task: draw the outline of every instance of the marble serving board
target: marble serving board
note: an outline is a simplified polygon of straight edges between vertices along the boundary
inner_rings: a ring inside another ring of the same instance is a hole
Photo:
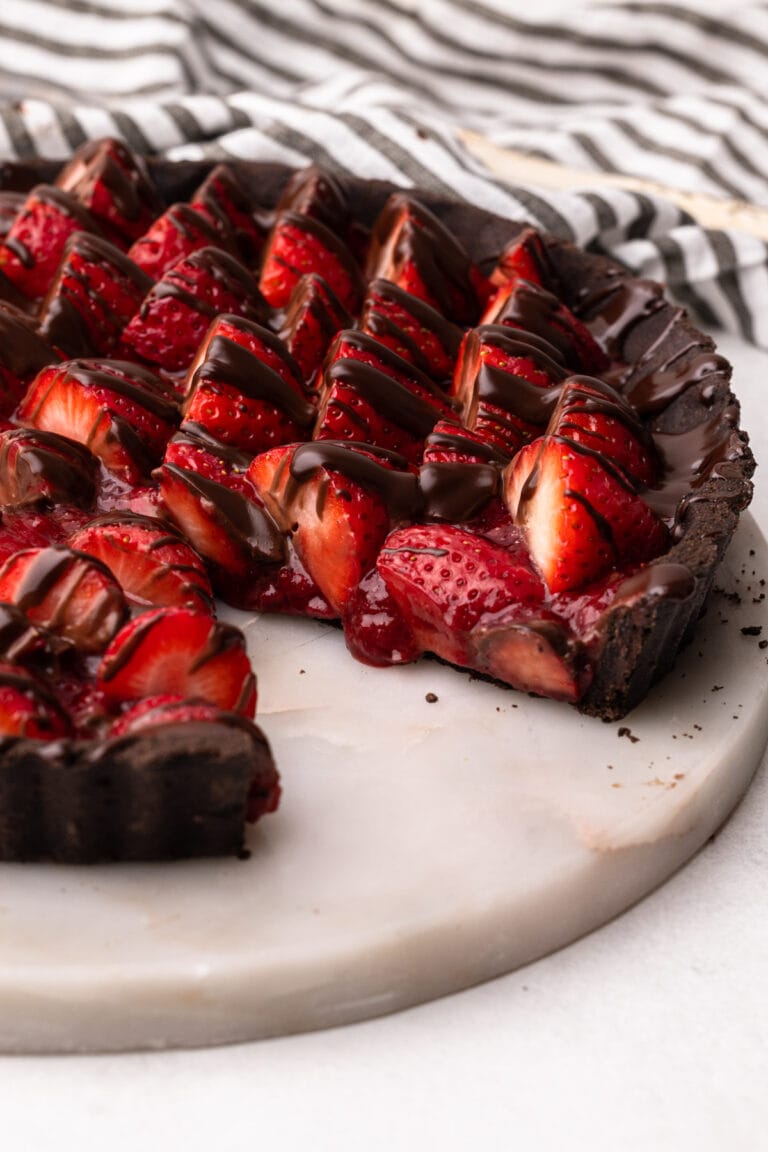
[[[749,515],[739,530],[696,638],[671,673],[625,721],[609,724],[582,717],[568,706],[522,696],[430,661],[389,671],[366,668],[348,658],[340,631],[315,622],[227,614],[245,629],[260,682],[259,718],[273,745],[286,788],[281,809],[249,832],[250,858],[143,865],[82,866],[0,865],[0,1051],[104,1050],[222,1043],[319,1028],[383,1014],[472,985],[539,957],[608,921],[668,877],[714,833],[746,789],[768,738],[768,655],[755,628],[768,640],[768,613],[761,580],[768,577],[768,548]]]

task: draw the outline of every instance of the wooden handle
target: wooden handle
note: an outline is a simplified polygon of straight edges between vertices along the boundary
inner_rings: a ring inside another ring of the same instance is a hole
[[[735,229],[768,241],[768,210],[754,206],[744,201],[686,192],[647,180],[625,175],[575,169],[496,145],[478,133],[466,131],[460,134],[470,151],[496,175],[509,183],[532,184],[546,189],[569,190],[586,187],[611,187],[663,197],[689,213],[702,227],[712,229]]]

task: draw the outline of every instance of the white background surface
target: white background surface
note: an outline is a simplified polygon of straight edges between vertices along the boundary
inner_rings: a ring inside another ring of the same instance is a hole
[[[554,955],[482,987],[378,1021],[325,1032],[221,1049],[113,1056],[0,1058],[0,1129],[3,1148],[36,1152],[102,1149],[118,1152],[160,1148],[229,1152],[249,1147],[344,1152],[438,1147],[444,1152],[467,1148],[604,1149],[744,1150],[764,1147],[768,1108],[768,917],[768,780],[764,763],[741,806],[715,840],[661,889],[608,926]],[[744,421],[759,459],[768,459],[767,355],[723,337],[720,347],[734,362]],[[768,528],[768,499],[760,474],[754,512],[764,531]]]

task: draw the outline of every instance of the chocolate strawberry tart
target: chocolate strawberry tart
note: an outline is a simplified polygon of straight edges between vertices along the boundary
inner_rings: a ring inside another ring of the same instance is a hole
[[[255,723],[256,685],[241,631],[216,619],[217,599],[246,610],[295,614],[340,622],[352,657],[380,667],[432,656],[524,691],[569,702],[590,716],[616,720],[637,704],[689,637],[750,491],[753,461],[740,426],[727,363],[656,284],[524,226],[439,197],[335,177],[313,166],[295,174],[275,165],[146,162],[115,140],[87,144],[63,169],[45,163],[0,169],[0,859],[148,859],[238,852],[245,824],[276,808],[281,788],[267,742]]]

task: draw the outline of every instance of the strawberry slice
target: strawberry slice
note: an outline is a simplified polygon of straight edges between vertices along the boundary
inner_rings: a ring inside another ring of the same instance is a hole
[[[221,246],[230,249],[233,245],[238,256],[247,267],[253,267],[257,261],[266,237],[265,212],[256,205],[233,169],[225,164],[219,164],[211,172],[191,198],[189,205],[207,219],[215,227],[221,238]]]
[[[190,374],[182,431],[189,423],[200,426],[221,442],[254,455],[276,445],[306,439],[317,413],[304,388],[301,372],[279,337],[264,327],[232,316],[221,316],[212,323]]]
[[[591,681],[591,670],[583,647],[564,624],[550,612],[513,605],[490,620],[479,623],[473,633],[475,667],[518,690],[573,703],[578,702]]]
[[[365,270],[367,280],[384,279],[422,300],[456,323],[462,325],[475,323],[480,306],[477,288],[480,284],[480,275],[459,243],[434,214],[407,193],[394,193],[388,200],[374,226]]]
[[[557,396],[553,389],[565,379],[566,373],[558,353],[544,342],[500,325],[487,325],[469,331],[463,340],[456,366],[453,391],[461,405],[464,425],[479,435],[485,442],[513,456],[524,444],[540,434],[546,426]]]
[[[31,191],[4,240],[0,241],[0,271],[23,296],[31,300],[37,300],[44,296],[61,258],[67,238],[77,230],[99,234],[100,230],[95,218],[71,195],[53,186],[39,185]]]
[[[569,369],[598,375],[609,366],[609,359],[596,342],[587,327],[553,294],[540,286],[522,279],[511,279],[500,287],[490,301],[480,320],[480,325],[503,324],[543,338],[556,347]]]
[[[664,551],[668,544],[668,529],[637,493],[637,488],[626,473],[587,447],[560,436],[547,435],[526,448],[509,466],[506,482],[506,500],[516,523],[526,529],[531,555],[551,592],[556,593],[580,587],[613,568],[636,561],[647,561]]]
[[[349,216],[349,208],[346,193],[338,180],[331,173],[317,165],[310,165],[297,171],[288,181],[279,199],[276,210],[278,214],[285,210],[317,220],[335,233],[344,234]]]
[[[424,439],[440,419],[450,419],[454,416],[451,403],[438,387],[415,367],[365,333],[347,330],[339,334],[328,353],[315,432],[315,439],[354,440],[402,454],[409,462],[416,462],[421,455]]]
[[[266,306],[253,277],[239,261],[218,248],[205,247],[180,260],[165,272],[162,278],[148,293],[139,311],[123,331],[123,346],[155,367],[169,373],[176,373],[187,369],[212,319],[221,313],[232,313],[262,323],[267,315]]]
[[[391,594],[378,570],[373,568],[351,593],[344,607],[343,622],[345,641],[348,649],[355,659],[372,666],[381,667],[414,662],[423,652],[395,599]]]
[[[189,699],[179,695],[164,694],[149,697],[130,707],[110,725],[108,733],[110,738],[115,738],[160,724],[173,723],[207,722],[214,723],[234,714],[225,712],[216,705],[202,699]]]
[[[606,457],[639,486],[651,486],[659,477],[659,463],[652,438],[638,418],[633,408],[613,389],[602,381],[586,377],[573,377],[563,385],[557,406],[553,413],[547,433],[566,438]]]
[[[467,530],[453,526],[433,524],[398,529],[387,538],[377,561],[377,570],[423,651],[429,651],[453,663],[472,665],[471,632],[482,620],[514,605],[538,604],[544,597],[544,586],[530,564],[523,548],[503,548]]]
[[[291,532],[292,544],[311,578],[334,610],[340,614],[353,588],[375,564],[377,553],[391,527],[392,509],[410,506],[416,498],[416,483],[413,474],[402,471],[405,461],[354,443],[341,444],[326,441],[286,448],[284,455],[278,450],[254,461],[248,473],[274,517]]]
[[[341,304],[323,277],[315,273],[311,273],[299,279],[291,295],[280,332],[280,337],[300,368],[304,380],[310,381],[320,367],[332,340],[339,330],[350,327],[353,318]]]
[[[17,605],[33,623],[41,625],[87,654],[102,651],[126,619],[129,611],[121,590],[108,569],[98,561],[62,546],[25,549],[8,558],[0,569],[0,600]]]
[[[91,507],[95,499],[98,473],[98,461],[87,448],[77,442],[56,434],[17,427],[0,433],[0,505],[19,508],[36,504],[73,504],[86,508]]]
[[[68,541],[70,548],[94,557],[109,569],[130,601],[145,606],[178,606],[211,613],[215,611],[211,586],[202,560],[178,532],[167,524],[155,518],[125,514],[99,517],[74,534]]]
[[[0,664],[33,665],[49,671],[55,664],[57,654],[50,634],[44,629],[32,623],[22,611],[10,603],[0,603]]]
[[[377,279],[368,285],[360,320],[361,330],[389,347],[398,355],[438,382],[450,379],[461,341],[461,329],[424,301],[387,280]]]
[[[216,591],[232,604],[248,603],[249,584],[257,579],[264,565],[275,565],[284,558],[284,546],[282,534],[264,508],[255,488],[246,475],[250,457],[231,448],[217,443],[199,428],[194,432],[188,427],[169,442],[165,460],[156,472],[163,508],[206,562]]]
[[[557,279],[549,256],[540,233],[532,227],[526,227],[519,234],[501,253],[496,266],[490,276],[490,283],[498,287],[506,284],[509,280],[522,279],[556,293]]]
[[[167,444],[162,467],[171,466],[185,470],[249,497],[253,496],[253,488],[247,476],[248,468],[251,459],[250,455],[222,443],[200,426],[188,421],[185,427],[175,434]]]
[[[426,439],[424,446],[423,463],[491,463],[503,465],[509,462],[509,455],[502,449],[490,444],[479,434],[445,421],[439,421]]]
[[[62,259],[42,307],[39,331],[41,335],[59,355],[66,357],[76,356],[109,355],[116,346],[124,327],[138,311],[153,282],[119,249],[102,238],[82,232],[69,236],[63,251]]]
[[[114,137],[85,142],[61,171],[56,181],[58,187],[74,196],[95,217],[104,233],[115,245],[124,250],[147,230],[156,216],[162,211],[162,203],[149,176],[143,159]]]
[[[17,418],[21,425],[65,436],[86,446],[110,470],[130,484],[138,484],[158,461],[178,419],[178,409],[166,388],[157,377],[134,364],[109,360],[73,360],[42,370],[30,386],[18,409]]]
[[[175,203],[156,218],[146,231],[129,247],[128,256],[153,280],[159,280],[170,267],[199,249],[212,246],[223,247],[221,234],[208,218],[186,203]],[[223,246],[234,253],[234,242]]]
[[[142,614],[124,626],[105,652],[97,672],[97,686],[103,691],[108,705],[117,706],[123,702],[166,693],[187,697],[197,697],[226,711],[234,711],[252,718],[256,707],[256,681],[251,669],[243,635],[237,628],[215,621],[209,614],[177,607],[156,609]]]
[[[0,667],[0,736],[13,736],[32,739],[49,740],[67,736],[71,730],[66,716],[50,690],[33,674],[12,664],[2,663]]]
[[[11,305],[0,303],[0,419],[6,419],[14,411],[29,385],[39,371],[57,359],[55,352],[37,332],[33,321]]]
[[[286,308],[299,278],[310,273],[317,273],[324,278],[344,308],[354,312],[362,294],[362,283],[359,270],[350,252],[338,236],[318,220],[291,211],[279,213],[265,246],[259,286],[268,303],[275,308]]]

